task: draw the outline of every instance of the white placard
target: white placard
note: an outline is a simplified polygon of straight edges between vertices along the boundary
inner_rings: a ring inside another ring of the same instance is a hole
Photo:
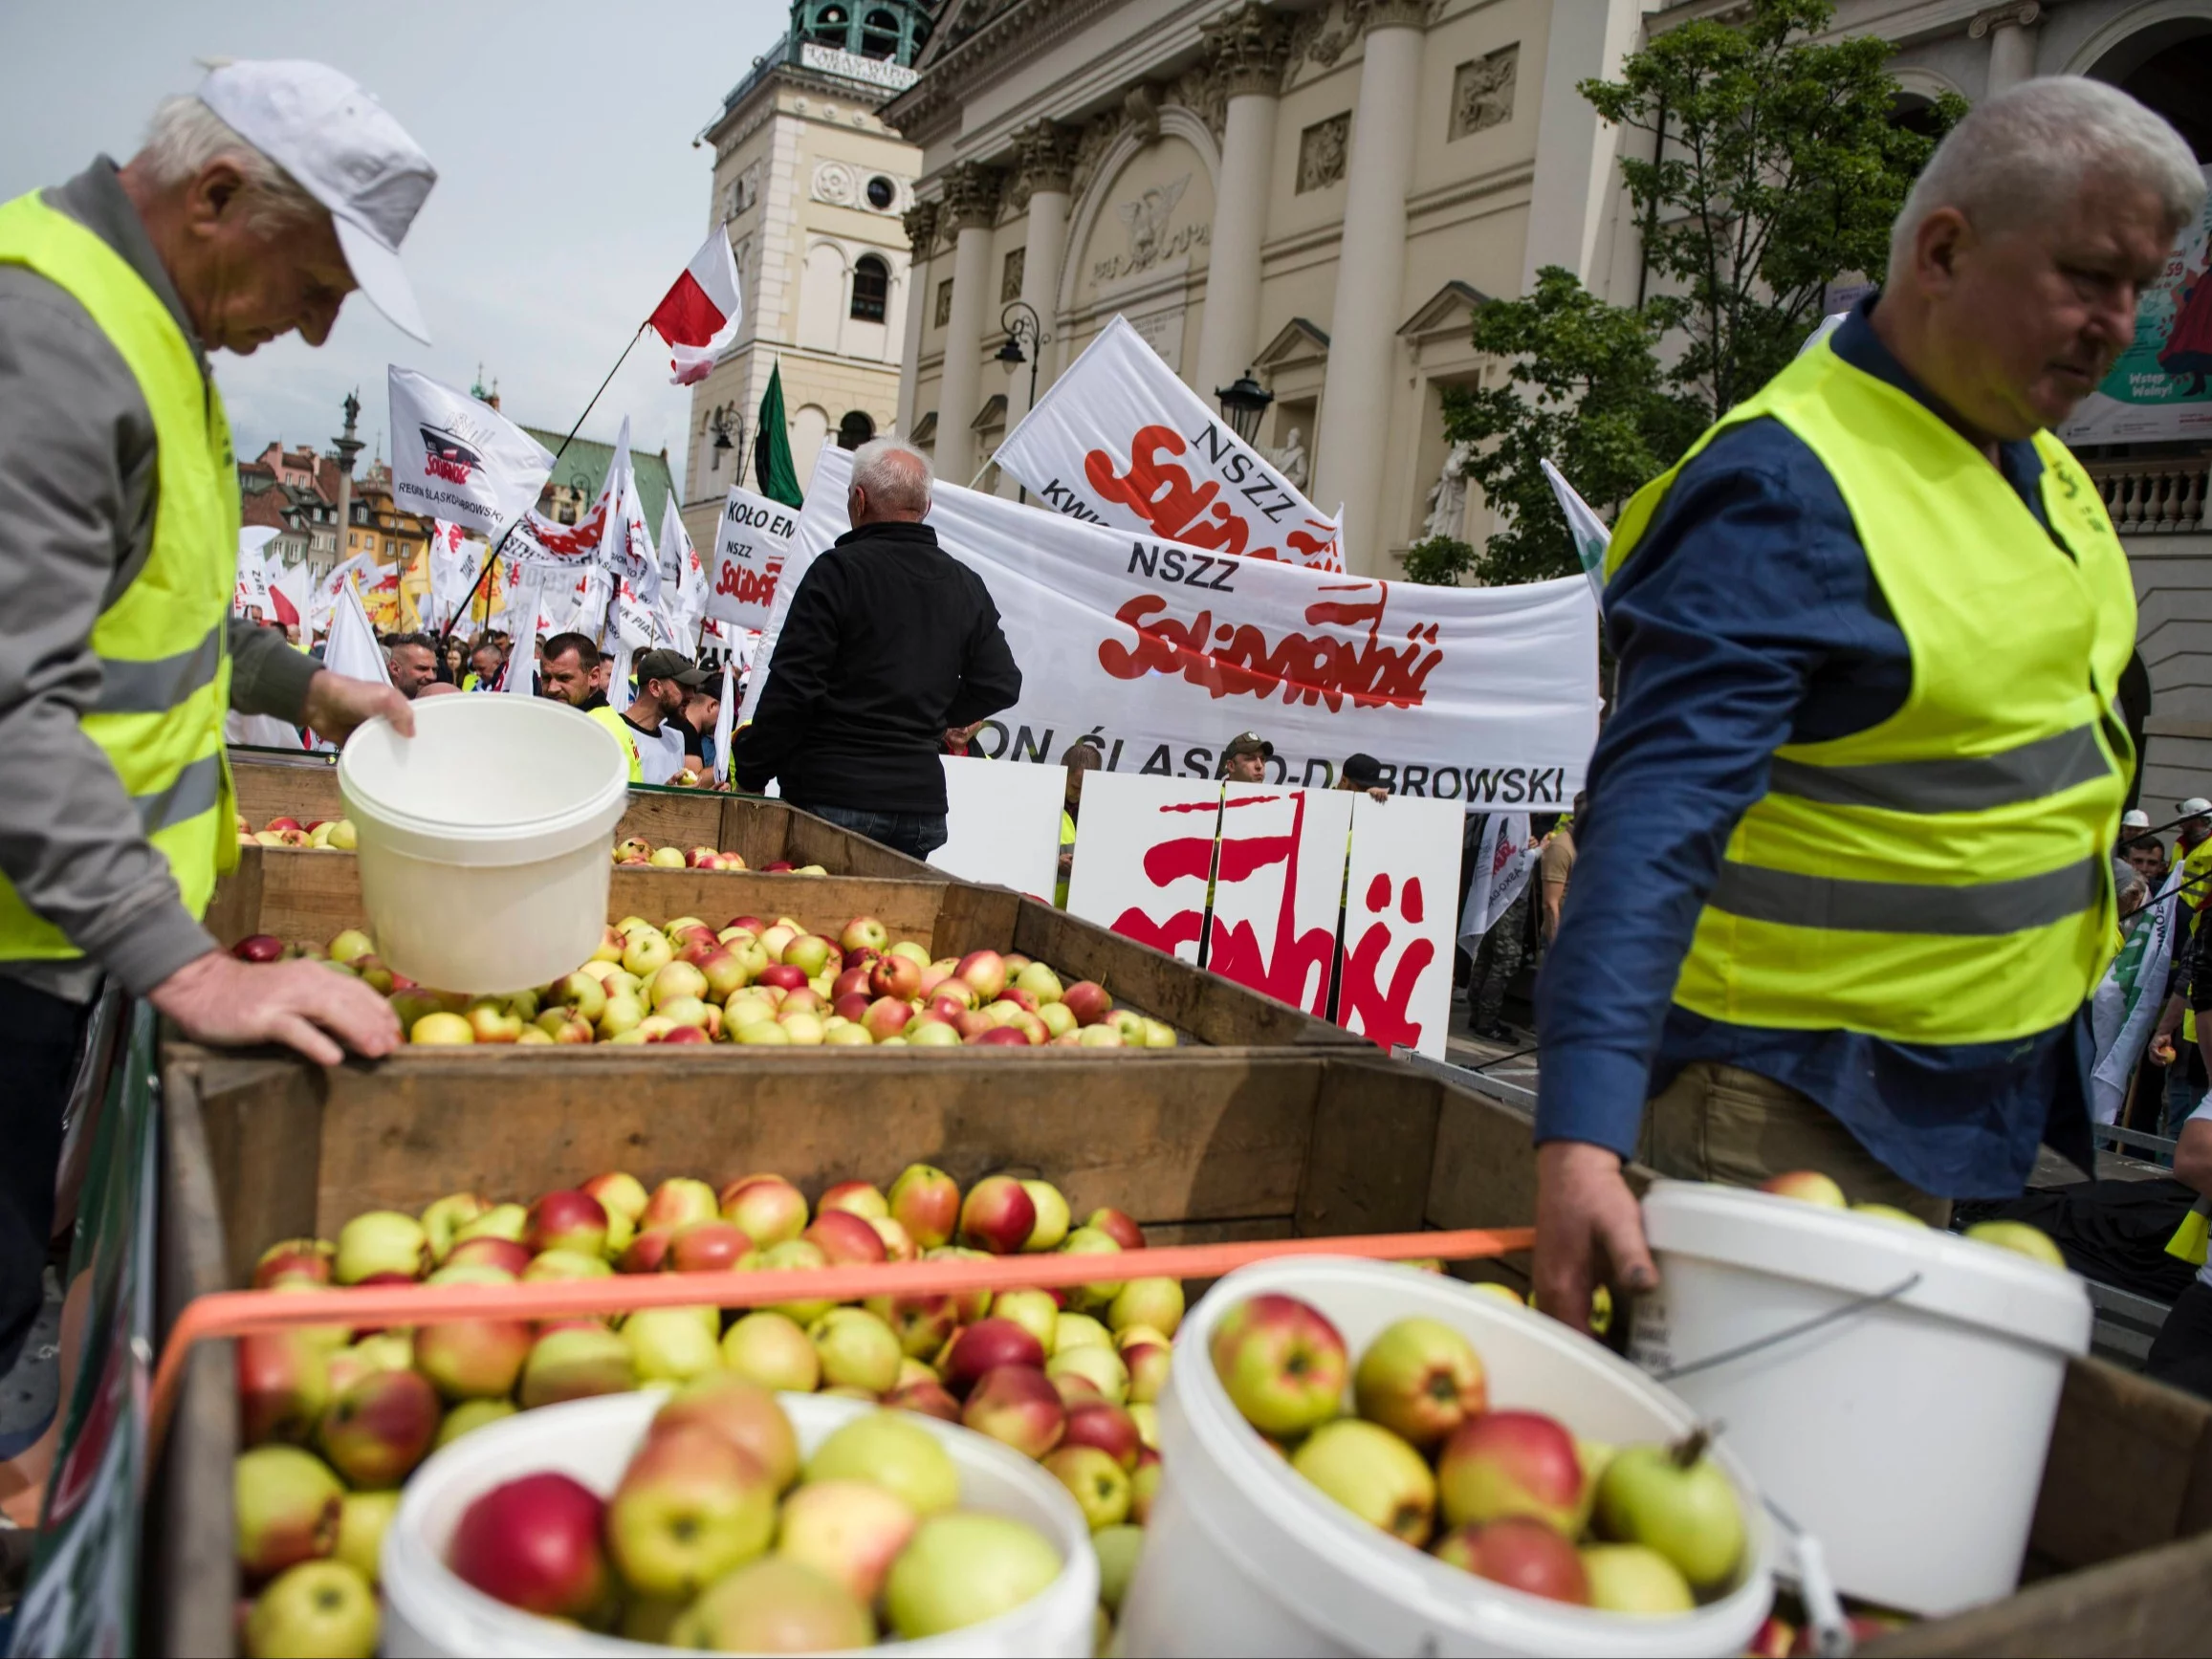
[[[789,545],[797,528],[797,513],[784,505],[738,486],[731,489],[716,529],[705,614],[751,631],[766,627]]]
[[[1060,818],[1064,793],[1065,770],[1056,766],[1015,765],[971,757],[941,756],[946,781],[949,839],[927,862],[961,880],[1006,886],[1050,903],[1056,887]]]
[[[1444,1059],[1452,991],[1453,943],[1462,814],[1446,803],[1400,797],[1377,801],[1363,793],[1354,797],[1337,1022],[1387,1047],[1403,1046],[1435,1059]]]
[[[1280,789],[1264,785],[1230,784],[1225,790],[1216,881],[1205,961],[1208,970],[1325,1018],[1336,951],[1336,935],[1352,815],[1352,795],[1340,791]]]
[[[1210,780],[1146,777],[1094,771],[1084,780],[1067,911],[1196,964],[1199,958],[1222,786]]]

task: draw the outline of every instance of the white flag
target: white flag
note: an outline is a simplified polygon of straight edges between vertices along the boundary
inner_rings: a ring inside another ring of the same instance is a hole
[[[324,657],[324,666],[333,673],[374,683],[389,681],[388,664],[364,609],[357,587],[349,581],[338,598]]]
[[[1527,885],[1535,856],[1526,850],[1530,820],[1525,813],[1480,814],[1474,826],[1475,865],[1456,936],[1461,948],[1473,952],[1481,935],[1496,925]]]
[[[740,486],[731,490],[717,526],[712,575],[706,597],[706,614],[745,629],[756,630],[765,627],[797,522],[796,511]]]
[[[431,609],[438,626],[450,627],[475,591],[490,548],[485,541],[467,539],[463,525],[442,520],[435,523],[429,546]]]
[[[724,659],[719,702],[714,733],[714,773],[717,783],[727,785],[730,778],[730,758],[737,703],[735,681],[736,655],[733,653]]]
[[[1118,314],[999,446],[995,458],[1048,508],[1084,520],[1136,531],[1207,550],[1336,573],[1346,569],[1338,517],[1322,513],[1259,452],[1240,440]]]
[[[398,504],[422,515],[453,521],[485,535],[532,508],[551,470],[555,457],[533,438],[480,400],[393,364],[388,371],[392,437],[391,483]]]
[[[297,623],[304,628],[311,606],[311,584],[305,561],[285,568],[269,578],[268,586],[274,619]],[[308,643],[303,632],[302,643]]]
[[[513,638],[500,689],[507,693],[528,696],[536,693],[537,644],[554,631],[549,627],[542,589],[534,579],[526,587],[527,607],[516,607],[516,616],[526,615],[532,620],[527,635],[517,632]]]
[[[706,608],[706,581],[703,566],[683,523],[672,491],[665,501],[659,550],[664,580],[662,610],[668,620],[673,645],[688,656],[697,654],[700,622]]]
[[[1539,461],[1544,476],[1550,484],[1569,528],[1579,559],[1593,593],[1602,603],[1606,558],[1610,545],[1610,531],[1548,458]]]
[[[270,608],[264,549],[280,532],[264,527],[247,527],[240,530],[236,578],[233,600],[233,611],[266,616]]]
[[[305,622],[310,637],[328,633],[333,625],[334,612],[340,597],[360,576],[375,574],[371,555],[363,553],[350,557],[334,567],[310,592]]]
[[[630,422],[624,418],[605,487],[609,512],[601,542],[599,561],[631,589],[636,599],[648,608],[660,594],[661,566],[636,484],[630,446]]]

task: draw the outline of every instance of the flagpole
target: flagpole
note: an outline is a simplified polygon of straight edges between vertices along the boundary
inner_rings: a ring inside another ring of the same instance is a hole
[[[649,320],[641,325],[566,434],[555,453],[553,467],[557,468],[565,451],[638,341],[651,325]],[[486,558],[485,565],[470,594],[455,613],[454,620],[466,615],[489,582],[508,542],[523,521],[519,514],[510,525]],[[449,622],[440,638],[439,652],[441,660],[453,630]],[[487,627],[492,615],[487,607]]]

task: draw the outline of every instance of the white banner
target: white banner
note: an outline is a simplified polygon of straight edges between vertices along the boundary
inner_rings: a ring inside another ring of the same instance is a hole
[[[1525,813],[1484,814],[1474,825],[1475,867],[1457,929],[1459,946],[1472,953],[1482,935],[1495,926],[1526,887],[1538,855],[1527,848],[1529,819]]]
[[[1072,740],[1099,743],[1109,772],[1212,779],[1228,739],[1249,729],[1274,744],[1269,782],[1327,787],[1347,753],[1375,754],[1397,794],[1464,806],[1566,807],[1581,785],[1597,727],[1596,615],[1589,585],[1579,577],[1502,588],[1445,588],[1332,576],[1281,563],[1233,559],[1060,516],[939,482],[931,521],[946,550],[980,575],[990,591],[1024,683],[1018,705],[984,724],[975,751],[987,758],[1054,761]],[[848,453],[823,446],[741,716],[752,719],[772,663],[782,618],[812,559],[844,532]]]
[[[2092,1024],[2095,1061],[2092,1076],[2092,1116],[2099,1124],[2114,1124],[2154,1028],[2164,1009],[2168,965],[2180,924],[2182,868],[2177,863],[2154,900],[2129,932],[2128,939],[2092,997]]]
[[[1339,519],[1321,513],[1263,455],[1246,444],[1182,381],[1123,317],[1117,315],[998,447],[994,458],[1046,507],[1080,519],[1144,533],[1208,551],[1338,573],[1345,569]]]
[[[423,515],[453,521],[485,535],[532,508],[553,467],[554,455],[494,409],[472,396],[394,364],[388,376],[392,444],[391,485],[398,505]]]
[[[442,628],[451,625],[475,590],[489,550],[487,542],[469,539],[462,524],[443,520],[435,522],[429,545],[430,600],[434,625]]]
[[[758,630],[766,626],[797,521],[795,510],[739,486],[730,490],[717,528],[705,614],[745,629]]]

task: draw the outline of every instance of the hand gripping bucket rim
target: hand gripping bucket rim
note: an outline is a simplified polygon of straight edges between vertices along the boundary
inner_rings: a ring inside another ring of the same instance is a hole
[[[428,1459],[408,1481],[383,1542],[380,1563],[385,1607],[384,1654],[550,1655],[589,1659],[662,1659],[679,1649],[593,1632],[508,1606],[459,1580],[444,1562],[444,1548],[464,1504],[506,1480],[547,1470],[570,1473],[603,1495],[611,1491],[668,1389],[648,1388],[527,1410],[473,1430]],[[858,1652],[931,1659],[953,1654],[1088,1656],[1099,1587],[1097,1561],[1083,1516],[1062,1487],[1033,1461],[976,1432],[916,1412],[906,1417],[946,1445],[962,1475],[962,1504],[1025,1519],[1046,1537],[1064,1561],[1060,1579],[1030,1601],[981,1624],[914,1642],[887,1641]],[[842,1425],[886,1407],[820,1395],[777,1395],[805,1452]]]
[[[1714,1449],[1743,1507],[1747,1553],[1735,1588],[1686,1615],[1652,1618],[1576,1607],[1481,1581],[1384,1534],[1327,1498],[1262,1443],[1227,1397],[1208,1355],[1212,1331],[1230,1307],[1266,1291],[1295,1296],[1321,1309],[1344,1333],[1353,1364],[1370,1338],[1394,1319],[1419,1315],[1440,1320],[1471,1338],[1493,1378],[1525,1369],[1571,1377],[1587,1395],[1577,1401],[1494,1392],[1492,1404],[1549,1411],[1586,1438],[1656,1439],[1687,1433],[1697,1422],[1688,1408],[1600,1344],[1531,1310],[1515,1310],[1444,1277],[1410,1268],[1320,1255],[1277,1259],[1237,1270],[1217,1282],[1183,1323],[1161,1415],[1163,1473],[1144,1562],[1124,1606],[1122,1635],[1131,1653],[1197,1650],[1189,1632],[1177,1632],[1167,1583],[1178,1561],[1190,1563],[1186,1591],[1208,1572],[1216,1601],[1245,1591],[1277,1604],[1303,1627],[1293,1638],[1304,1652],[1567,1653],[1598,1651],[1653,1658],[1742,1650],[1771,1605],[1773,1536],[1752,1482],[1723,1439]]]

